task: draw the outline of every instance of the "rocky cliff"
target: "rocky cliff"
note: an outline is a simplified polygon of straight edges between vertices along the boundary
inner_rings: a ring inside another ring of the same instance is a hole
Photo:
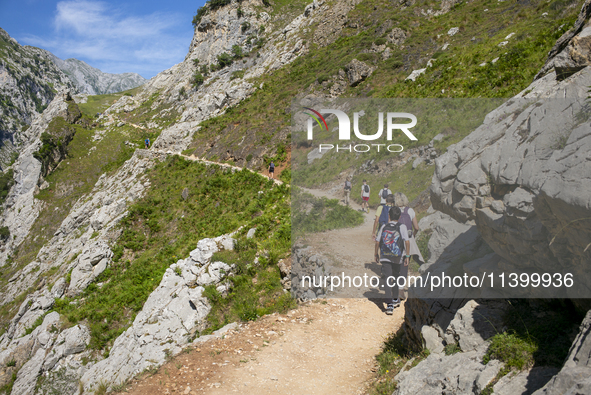
[[[505,300],[518,294],[490,290],[467,297],[457,292],[442,293],[445,299],[410,299],[407,304],[405,328],[410,341],[428,348],[433,354],[413,368],[397,376],[399,383],[395,394],[454,392],[459,393],[532,394],[587,393],[590,374],[586,354],[589,313],[583,321],[576,338],[567,334],[588,308],[589,284],[586,266],[590,258],[589,243],[591,239],[589,161],[591,130],[588,120],[588,87],[591,83],[591,69],[588,61],[579,60],[578,67],[565,70],[565,59],[572,59],[575,47],[587,50],[588,6],[586,2],[574,27],[561,38],[550,55],[542,75],[525,90],[489,114],[482,125],[436,160],[431,193],[433,208],[442,211],[422,219],[421,228],[433,231],[429,244],[431,255],[428,264],[421,268],[424,274],[457,273],[477,274],[510,271],[530,273],[552,272],[573,273],[577,285],[566,289],[562,297],[571,298],[558,307],[547,300],[525,300],[521,309],[515,307],[516,300]],[[485,362],[499,333],[521,333],[526,340],[537,328],[554,319],[561,329],[546,327],[535,336],[537,350],[530,364],[516,370],[503,359],[504,368],[495,361]],[[551,362],[545,354],[550,343],[564,345],[551,351],[560,358]],[[558,297],[550,289],[534,295],[544,298]],[[511,315],[521,321],[512,327]],[[519,298],[534,294],[521,291]],[[568,309],[568,305],[574,306],[578,312]],[[572,344],[568,354],[566,344]],[[543,340],[551,332],[551,339]]]
[[[20,133],[30,126],[33,119],[45,109],[56,95],[59,90],[65,88],[74,89],[74,84],[53,62],[46,51],[34,47],[22,46],[7,34],[4,30],[0,29],[0,102],[0,138],[2,146],[0,150],[0,168],[5,169],[14,158],[23,143]]]
[[[96,95],[120,92],[134,88],[144,84],[147,80],[136,73],[127,73],[117,74],[105,73],[98,69],[93,67],[82,61],[77,59],[69,59],[63,60],[50,53],[46,53],[53,61],[73,82],[78,92],[83,94]]]

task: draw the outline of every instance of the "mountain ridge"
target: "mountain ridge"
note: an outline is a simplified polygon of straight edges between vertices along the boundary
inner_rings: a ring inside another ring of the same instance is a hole
[[[50,52],[48,54],[54,62],[78,87],[79,93],[92,95],[96,95],[121,92],[127,90],[143,85],[148,80],[136,73],[129,72],[125,73],[105,73],[81,60],[74,58],[70,58],[63,60]]]

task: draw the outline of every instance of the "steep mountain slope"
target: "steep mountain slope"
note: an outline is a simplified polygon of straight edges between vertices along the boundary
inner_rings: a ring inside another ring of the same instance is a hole
[[[47,54],[53,61],[72,81],[75,85],[79,93],[92,95],[96,95],[120,92],[134,88],[144,84],[147,80],[136,73],[129,73],[115,74],[105,73],[98,69],[93,67],[82,61],[77,59],[69,59],[63,60],[50,53]]]
[[[127,379],[146,369],[154,369],[197,337],[236,320],[246,320],[290,306],[290,296],[283,296],[284,268],[290,256],[290,188],[276,185],[257,174],[184,159],[178,153],[193,154],[257,169],[264,168],[268,160],[287,162],[290,146],[289,114],[292,97],[443,95],[513,95],[526,87],[545,61],[545,54],[577,15],[576,3],[540,2],[524,4],[484,1],[462,4],[365,0],[313,2],[213,1],[194,18],[195,34],[185,61],[159,74],[135,92],[107,97],[117,101],[97,119],[91,103],[76,105],[67,94],[57,97],[27,132],[24,148],[14,166],[15,178],[2,213],[2,224],[10,232],[0,249],[1,320],[5,330],[0,338],[0,386],[12,394],[51,393],[73,394],[119,388]],[[415,172],[406,157],[393,167],[405,183],[416,177],[415,196],[426,188],[434,167],[424,163]],[[41,160],[54,141],[53,137],[67,136],[67,153],[45,168]],[[372,182],[382,182],[386,174],[373,173],[374,167],[361,166],[365,157],[352,165],[357,177],[375,177]],[[318,167],[318,179],[309,179],[309,185],[323,184],[339,175],[332,166]],[[307,161],[311,146],[293,146],[294,167]],[[422,68],[432,58],[439,59],[413,82],[404,80],[413,70]],[[435,155],[464,136],[452,134],[437,145]],[[419,152],[436,136],[426,132],[412,148]],[[479,23],[476,12],[490,12],[493,27]],[[150,149],[140,149],[148,137],[152,143]],[[347,73],[362,63],[360,73]],[[379,166],[388,159],[377,156]]]
[[[46,108],[59,90],[65,88],[74,89],[74,85],[70,80],[53,62],[47,55],[46,51],[34,47],[22,46],[8,35],[4,30],[0,29],[0,103],[0,141],[2,145],[0,149],[0,166],[3,170],[14,159],[14,155],[24,143],[20,137],[20,132],[28,128],[34,118]]]

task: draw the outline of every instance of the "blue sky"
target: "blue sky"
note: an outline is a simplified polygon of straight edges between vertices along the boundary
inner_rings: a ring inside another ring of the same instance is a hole
[[[205,0],[182,1],[135,0],[107,1],[83,0],[0,0],[0,26],[23,45],[31,45],[46,49],[62,59],[77,58],[105,72],[112,73],[135,72],[146,78],[150,78],[162,71],[182,61],[187,53],[193,35],[192,18],[198,8],[204,4]]]

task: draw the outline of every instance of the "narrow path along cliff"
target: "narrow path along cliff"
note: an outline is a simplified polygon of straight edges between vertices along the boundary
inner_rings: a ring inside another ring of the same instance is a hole
[[[286,314],[274,314],[263,317],[256,321],[236,325],[219,337],[202,342],[198,339],[184,352],[176,356],[156,371],[144,373],[131,382],[125,389],[129,394],[145,395],[158,394],[225,394],[233,392],[247,394],[364,394],[374,375],[376,368],[375,356],[381,351],[382,344],[389,334],[397,331],[404,319],[404,306],[399,307],[392,316],[386,315],[381,301],[365,298],[329,298],[305,303]],[[325,252],[338,252],[337,260],[362,268],[372,259],[373,247],[370,238],[374,213],[372,212],[361,226],[351,229],[343,229],[320,233],[307,241],[312,245],[322,245]],[[308,191],[317,196],[333,197],[322,191]],[[360,235],[367,237],[367,243],[358,243]]]

